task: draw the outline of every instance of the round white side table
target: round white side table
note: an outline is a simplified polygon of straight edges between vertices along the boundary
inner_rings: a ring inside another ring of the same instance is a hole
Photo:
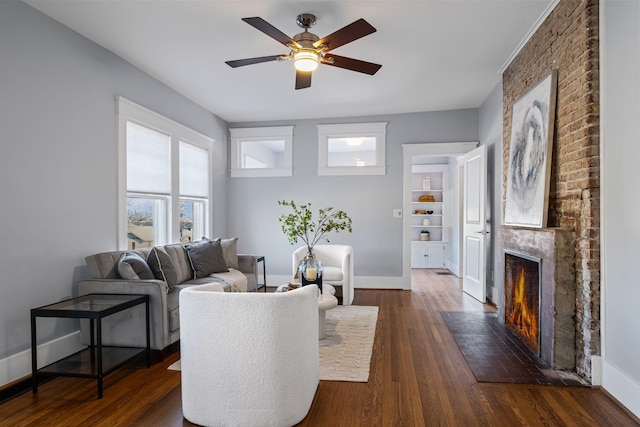
[[[318,300],[319,318],[319,339],[323,339],[326,338],[326,311],[335,308],[338,304],[337,298],[329,293],[324,293],[320,295]]]
[[[323,339],[326,338],[326,311],[335,308],[338,304],[338,299],[334,296],[335,292],[335,288],[331,285],[325,283],[323,286],[323,293],[319,295],[318,301],[319,323],[319,339]],[[275,292],[279,293],[284,291],[288,284],[279,285]]]

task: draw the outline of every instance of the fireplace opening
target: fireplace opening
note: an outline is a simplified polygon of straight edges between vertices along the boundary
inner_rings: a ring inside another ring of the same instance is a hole
[[[516,336],[537,355],[540,356],[540,281],[541,259],[517,252],[505,251],[505,323]]]

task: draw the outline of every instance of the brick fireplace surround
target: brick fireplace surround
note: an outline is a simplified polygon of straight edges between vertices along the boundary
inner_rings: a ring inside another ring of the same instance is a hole
[[[553,229],[558,227],[567,228],[573,237],[575,249],[575,341],[575,369],[577,374],[591,382],[591,356],[600,354],[600,215],[599,98],[599,0],[561,0],[503,73],[503,163],[505,172],[509,161],[509,150],[513,104],[553,69],[558,69],[557,102],[551,168],[548,228]],[[496,280],[494,298],[498,298],[505,284]],[[503,177],[503,188],[506,188],[506,171]],[[497,264],[495,274],[502,274]],[[502,257],[502,253],[496,253],[496,259]]]

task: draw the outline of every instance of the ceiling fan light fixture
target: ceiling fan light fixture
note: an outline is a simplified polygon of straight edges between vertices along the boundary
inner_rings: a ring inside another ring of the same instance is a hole
[[[310,72],[316,70],[318,66],[320,61],[319,54],[315,50],[307,49],[302,49],[294,53],[293,57],[295,69],[299,71]]]
[[[321,39],[308,30],[316,23],[316,16],[307,12],[297,16],[297,23],[305,31],[290,37],[260,17],[252,17],[242,18],[243,21],[290,49],[286,55],[272,55],[228,61],[224,62],[232,68],[273,61],[293,61],[296,72],[295,90],[311,87],[312,72],[322,64],[371,75],[375,74],[382,67],[381,65],[328,53],[334,49],[376,32],[375,28],[365,20],[361,18]]]

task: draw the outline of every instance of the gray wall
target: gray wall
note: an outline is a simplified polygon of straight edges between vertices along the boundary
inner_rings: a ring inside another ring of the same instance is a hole
[[[226,123],[114,55],[21,2],[0,1],[0,126],[1,131],[0,180],[0,237],[3,245],[0,252],[0,360],[30,347],[29,309],[75,295],[75,283],[85,275],[85,256],[97,252],[117,249],[117,183],[116,96],[121,95],[215,139],[214,233],[226,234]],[[74,322],[50,319],[42,322],[38,333],[41,343],[74,331],[78,328]]]
[[[640,333],[638,318],[638,303],[640,299],[640,282],[638,278],[638,243],[640,239],[640,229],[638,217],[640,210],[640,200],[637,195],[640,172],[638,165],[640,157],[640,18],[640,3],[636,1],[607,1],[601,3],[605,19],[601,22],[602,134],[601,147],[602,157],[601,196],[602,242],[601,266],[602,270],[602,334],[603,386],[638,416],[640,416],[640,366],[638,358],[640,354]]]
[[[490,234],[487,262],[488,262],[487,275],[487,296],[492,302],[497,303],[502,299],[502,295],[496,295],[496,289],[494,285],[494,273],[497,257],[503,254],[496,254],[497,248],[496,241],[499,227],[502,223],[503,178],[503,98],[502,81],[492,91],[479,109],[479,130],[480,144],[487,146],[487,167],[488,171],[487,182],[487,220],[489,224],[487,228]]]
[[[392,209],[402,209],[403,173],[403,159],[402,144],[409,143],[474,141],[478,140],[478,109],[368,117],[249,123],[230,123],[229,128],[294,125],[293,157],[294,173],[292,177],[270,178],[230,178],[229,183],[229,218],[228,229],[231,235],[239,236],[239,250],[250,250],[267,256],[267,274],[291,275],[291,253],[295,247],[290,246],[276,219],[286,210],[276,204],[278,199],[294,200],[298,203],[311,202],[314,209],[331,206],[346,211],[353,220],[353,232],[330,235],[331,243],[345,243],[354,246],[355,274],[362,277],[402,277],[402,218],[392,218]],[[317,124],[361,123],[359,122],[387,122],[386,153],[387,174],[383,176],[317,176],[318,145]]]

